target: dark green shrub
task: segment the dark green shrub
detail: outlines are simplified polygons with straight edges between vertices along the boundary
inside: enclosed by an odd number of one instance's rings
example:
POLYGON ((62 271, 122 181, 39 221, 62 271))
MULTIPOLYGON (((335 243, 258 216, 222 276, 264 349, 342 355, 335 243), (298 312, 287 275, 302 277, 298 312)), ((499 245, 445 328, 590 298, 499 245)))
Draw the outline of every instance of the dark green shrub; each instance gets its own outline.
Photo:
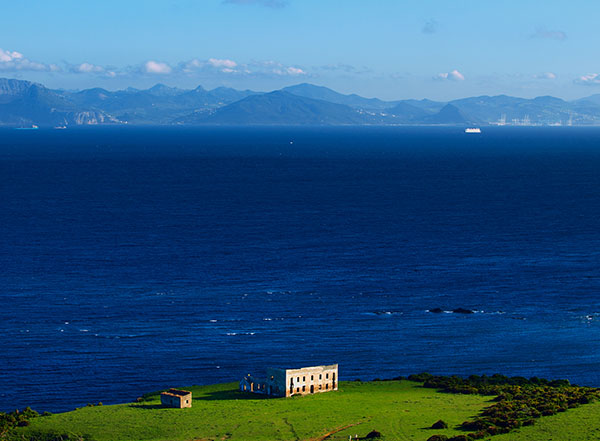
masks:
POLYGON ((416 382, 423 382, 427 381, 432 378, 434 376, 428 373, 419 373, 421 374, 411 375, 408 376, 408 380, 416 382))
POLYGON ((380 432, 376 430, 373 430, 367 434, 365 438, 368 439, 377 439, 382 437, 380 436, 382 436, 380 432))
POLYGON ((472 439, 470 436, 461 434, 447 439, 449 440, 447 441, 472 441, 472 439))
POLYGON ((448 441, 448 437, 445 435, 434 435, 427 439, 429 440, 426 441, 448 441))
POLYGON ((443 429, 447 429, 448 427, 447 423, 442 420, 438 420, 438 421, 434 423, 431 427, 431 429, 435 429, 438 430, 443 429))

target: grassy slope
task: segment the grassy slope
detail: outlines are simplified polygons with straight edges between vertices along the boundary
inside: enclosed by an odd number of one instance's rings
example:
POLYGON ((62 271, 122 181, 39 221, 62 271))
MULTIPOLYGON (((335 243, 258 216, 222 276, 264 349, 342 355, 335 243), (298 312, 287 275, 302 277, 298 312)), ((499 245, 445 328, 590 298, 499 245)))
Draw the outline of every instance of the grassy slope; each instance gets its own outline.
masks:
MULTIPOLYGON (((339 392, 287 399, 265 399, 259 396, 237 392, 235 383, 192 388, 194 400, 192 409, 164 409, 159 406, 158 395, 151 396, 145 403, 83 408, 75 411, 32 420, 31 426, 19 430, 25 433, 32 431, 56 431, 88 434, 98 441, 146 441, 263 440, 267 441, 316 439, 328 432, 350 424, 362 423, 331 436, 330 441, 347 440, 349 434, 363 436, 373 429, 380 430, 387 440, 411 440, 424 441, 435 432, 450 435, 461 433, 453 430, 432 431, 426 428, 438 419, 443 419, 452 427, 473 416, 490 403, 490 397, 444 394, 428 389, 421 388, 417 383, 405 382, 341 383, 339 392)), ((538 419, 534 427, 524 427, 510 434, 493 437, 491 441, 590 441, 600 439, 600 403, 593 403, 552 416, 538 419)))
POLYGON ((36 419, 22 431, 53 430, 91 435, 96 441, 159 441, 222 440, 306 440, 318 437, 332 430, 351 424, 363 423, 334 435, 333 439, 348 439, 349 434, 363 436, 373 429, 379 430, 389 440, 425 440, 434 433, 457 434, 455 430, 432 431, 425 428, 441 418, 452 427, 477 414, 489 401, 489 397, 443 394, 406 382, 341 383, 339 392, 287 399, 265 399, 236 391, 236 383, 191 388, 194 398, 192 409, 164 409, 159 406, 158 394, 145 403, 83 408, 76 411, 36 419))
POLYGON ((536 420, 535 426, 529 427, 523 427, 516 431, 503 435, 495 436, 490 440, 495 441, 595 441, 600 440, 600 402, 584 405, 550 417, 543 417, 536 420))

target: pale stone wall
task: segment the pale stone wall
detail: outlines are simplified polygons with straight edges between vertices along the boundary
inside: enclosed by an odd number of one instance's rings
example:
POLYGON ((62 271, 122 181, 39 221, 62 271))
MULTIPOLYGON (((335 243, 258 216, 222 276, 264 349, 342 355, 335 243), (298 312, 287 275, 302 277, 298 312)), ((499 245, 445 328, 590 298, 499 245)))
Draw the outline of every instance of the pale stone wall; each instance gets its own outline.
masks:
POLYGON ((166 392, 161 392, 161 403, 163 406, 175 408, 192 408, 192 396, 191 392, 185 391, 177 391, 177 393, 173 393, 170 391, 166 392), (185 395, 184 392, 188 392, 185 395))
POLYGON ((316 393, 326 392, 338 389, 338 365, 309 367, 298 369, 290 369, 285 371, 286 375, 286 396, 298 395, 306 395, 316 393))
POLYGON ((265 382, 261 386, 261 390, 257 390, 257 384, 254 379, 249 376, 245 377, 240 383, 240 390, 249 392, 262 393, 272 396, 287 397, 294 395, 307 395, 311 394, 338 390, 338 364, 333 365, 309 367, 297 369, 287 369, 267 368, 267 377, 265 382))

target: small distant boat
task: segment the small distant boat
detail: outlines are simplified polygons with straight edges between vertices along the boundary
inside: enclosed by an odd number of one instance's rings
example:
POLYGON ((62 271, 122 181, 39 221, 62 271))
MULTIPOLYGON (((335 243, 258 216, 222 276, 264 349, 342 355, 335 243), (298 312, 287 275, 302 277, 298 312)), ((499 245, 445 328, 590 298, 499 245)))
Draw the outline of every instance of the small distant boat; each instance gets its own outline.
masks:
POLYGON ((481 133, 481 129, 479 128, 466 128, 465 131, 465 133, 481 133))
POLYGON ((40 128, 36 125, 33 125, 29 127, 19 127, 15 129, 17 130, 36 130, 40 128))
POLYGON ((57 126, 53 128, 56 129, 58 130, 61 129, 67 129, 67 126, 63 125, 64 126, 57 126))

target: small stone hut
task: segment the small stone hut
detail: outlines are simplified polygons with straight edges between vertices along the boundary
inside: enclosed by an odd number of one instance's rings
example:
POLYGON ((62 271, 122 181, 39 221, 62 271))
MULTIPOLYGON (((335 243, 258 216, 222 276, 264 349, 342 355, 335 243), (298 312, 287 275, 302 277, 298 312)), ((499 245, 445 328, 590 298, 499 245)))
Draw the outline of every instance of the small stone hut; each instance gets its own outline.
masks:
POLYGON ((249 374, 240 381, 240 390, 243 391, 263 394, 276 397, 289 397, 295 395, 305 395, 333 391, 338 389, 338 364, 293 369, 289 369, 267 368, 267 376, 266 380, 258 380, 249 374))
POLYGON ((177 408, 192 408, 192 394, 190 391, 174 389, 173 388, 161 393, 161 404, 166 407, 177 408))

